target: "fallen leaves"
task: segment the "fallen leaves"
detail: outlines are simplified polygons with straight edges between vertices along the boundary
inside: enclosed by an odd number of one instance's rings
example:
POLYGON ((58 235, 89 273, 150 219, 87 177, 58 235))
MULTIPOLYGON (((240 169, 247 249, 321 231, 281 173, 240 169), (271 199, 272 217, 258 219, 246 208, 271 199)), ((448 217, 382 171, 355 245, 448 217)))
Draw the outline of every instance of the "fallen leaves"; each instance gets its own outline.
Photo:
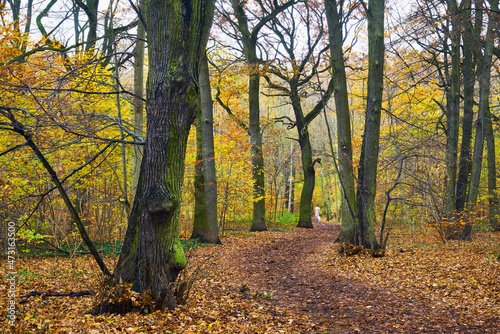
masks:
MULTIPOLYGON (((189 268, 194 271, 200 264, 206 264, 186 304, 171 312, 164 312, 90 315, 85 313, 94 306, 101 278, 91 259, 86 257, 70 258, 24 258, 17 261, 18 279, 18 297, 33 290, 47 292, 94 291, 95 295, 71 298, 63 297, 33 296, 24 304, 17 303, 16 331, 30 333, 296 333, 463 332, 495 333, 500 331, 500 291, 499 287, 500 263, 491 258, 492 250, 498 239, 475 243, 421 244, 405 244, 401 253, 403 240, 388 249, 385 257, 375 258, 363 253, 348 257, 339 255, 333 243, 339 226, 331 224, 320 224, 313 230, 296 230, 285 232, 268 232, 225 237, 223 245, 198 248, 192 253, 189 268)), ((1 321, 0 331, 8 330, 7 322, 1 321)), ((0 307, 4 313, 6 300, 1 296, 0 307)), ((115 259, 107 259, 111 268, 115 259)), ((1 291, 6 283, 4 279, 0 284, 1 291)))

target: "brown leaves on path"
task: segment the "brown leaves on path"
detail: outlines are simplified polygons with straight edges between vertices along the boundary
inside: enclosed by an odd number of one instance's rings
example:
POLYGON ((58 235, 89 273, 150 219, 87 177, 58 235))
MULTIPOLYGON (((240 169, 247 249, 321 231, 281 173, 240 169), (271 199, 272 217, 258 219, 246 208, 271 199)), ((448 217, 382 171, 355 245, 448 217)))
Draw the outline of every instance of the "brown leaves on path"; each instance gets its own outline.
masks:
MULTIPOLYGON (((389 248, 385 258, 373 258, 364 254, 348 257, 338 255, 333 244, 340 227, 335 224, 315 224, 315 229, 301 229, 284 232, 242 233, 224 238, 223 245, 202 247, 191 253, 188 273, 205 264, 188 302, 172 312, 154 312, 150 314, 129 313, 121 315, 107 314, 96 316, 85 314, 95 303, 95 297, 86 296, 73 298, 33 296, 24 304, 16 304, 18 315, 15 328, 8 327, 5 321, 5 295, 0 296, 0 332, 41 333, 328 333, 500 333, 500 292, 499 288, 500 264, 491 258, 491 249, 480 243, 429 245, 425 247, 389 248)), ((37 290, 47 292, 65 292, 98 289, 98 269, 88 257, 74 258, 27 258, 18 261, 18 296, 37 290)), ((0 290, 5 292, 6 283, 4 279, 0 284, 0 290)))
POLYGON ((273 294, 273 300, 280 307, 296 311, 324 327, 329 327, 337 332, 388 333, 496 333, 500 332, 500 264, 487 259, 487 253, 475 252, 465 245, 456 248, 451 244, 439 249, 414 249, 404 253, 397 249, 389 249, 387 257, 373 258, 367 254, 351 257, 339 256, 332 245, 338 233, 340 225, 327 224, 316 224, 314 230, 275 233, 264 243, 251 241, 246 245, 240 245, 240 257, 230 256, 233 260, 231 265, 238 268, 240 279, 254 289, 264 290, 273 294))

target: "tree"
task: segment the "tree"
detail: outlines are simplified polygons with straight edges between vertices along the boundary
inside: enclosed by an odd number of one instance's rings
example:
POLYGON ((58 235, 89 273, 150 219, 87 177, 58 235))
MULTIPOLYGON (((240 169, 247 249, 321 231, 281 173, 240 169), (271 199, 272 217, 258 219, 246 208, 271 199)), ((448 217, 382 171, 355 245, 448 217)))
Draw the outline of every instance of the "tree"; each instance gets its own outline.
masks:
POLYGON ((350 138, 345 137, 349 130, 340 128, 349 123, 348 108, 345 104, 346 90, 344 90, 345 72, 341 69, 343 61, 342 44, 342 18, 336 4, 332 1, 326 1, 329 29, 332 69, 333 76, 337 76, 334 85, 339 94, 336 104, 339 108, 337 117, 339 156, 343 156, 345 167, 339 175, 343 189, 344 204, 348 207, 350 215, 342 219, 342 239, 354 245, 361 245, 376 251, 380 248, 383 243, 382 235, 380 244, 376 238, 374 229, 375 221, 375 209, 374 205, 376 190, 377 171, 379 150, 380 130, 385 48, 384 41, 384 17, 385 5, 384 0, 370 0, 367 7, 363 1, 359 2, 365 10, 368 22, 368 89, 366 99, 366 111, 364 119, 365 123, 358 174, 356 200, 356 207, 352 206, 352 198, 349 198, 351 189, 346 187, 350 182, 350 175, 345 175, 353 161, 348 159, 351 151, 345 142, 350 143, 350 138))
MULTIPOLYGON (((485 130, 487 131, 489 113, 484 93, 489 89, 489 79, 485 78, 484 60, 488 62, 487 53, 493 54, 495 49, 491 46, 491 50, 487 51, 487 41, 484 40, 485 36, 491 36, 489 32, 483 32, 483 22, 489 11, 483 0, 443 1, 423 0, 418 3, 410 21, 421 23, 412 26, 411 32, 407 35, 411 36, 411 42, 415 42, 423 49, 421 60, 434 66, 434 74, 428 77, 440 80, 437 85, 443 92, 443 100, 435 99, 436 104, 440 107, 446 120, 445 124, 441 121, 436 130, 443 133, 446 140, 445 169, 445 191, 436 193, 443 198, 438 219, 445 238, 471 240, 472 222, 468 217, 476 211, 472 209, 476 203, 480 181, 485 130), (475 139, 473 129, 474 107, 479 104, 475 133, 475 139), (471 143, 474 139, 474 157, 471 153, 471 143), (463 99, 463 117, 459 116, 463 99), (461 137, 460 156, 458 156, 460 135, 461 137), (479 89, 475 88, 475 82, 479 81, 479 89), (479 90, 478 99, 474 98, 479 90), (445 223, 441 223, 443 216, 445 223), (462 128, 460 132, 460 121, 462 128)), ((495 215, 494 203, 496 200, 494 191, 490 191, 491 212, 495 215)), ((489 150, 490 169, 493 165, 492 150, 489 150)), ((496 6, 494 1, 490 1, 490 9, 496 6)), ((488 19, 488 30, 492 21, 488 19)), ((488 184, 494 188, 494 181, 488 184)))
POLYGON ((273 74, 278 80, 273 80, 270 76, 265 75, 269 87, 278 91, 277 95, 288 97, 294 113, 294 121, 290 123, 297 129, 299 143, 301 151, 301 156, 304 179, 300 202, 300 210, 298 227, 312 228, 311 216, 312 200, 315 184, 315 173, 314 166, 321 159, 314 159, 309 134, 309 125, 321 112, 332 95, 333 89, 333 81, 329 82, 327 89, 323 92, 321 87, 316 88, 321 92, 319 101, 313 106, 309 112, 304 113, 301 96, 307 93, 305 88, 312 84, 313 79, 319 78, 319 73, 326 71, 319 68, 322 64, 322 54, 329 48, 325 47, 320 48, 323 37, 323 14, 319 9, 315 9, 313 4, 309 5, 306 3, 289 8, 271 22, 271 28, 278 38, 278 42, 271 46, 276 54, 278 61, 270 63, 268 72, 273 74), (300 34, 304 34, 304 50, 300 47, 298 42, 300 34), (314 30, 316 24, 317 31, 314 30))
MULTIPOLYGON (((337 123, 338 167, 338 174, 341 186, 341 204, 342 216, 341 237, 356 244, 356 225, 354 220, 356 216, 355 197, 355 175, 354 177, 351 125, 346 73, 344 61, 343 40, 343 22, 349 15, 344 15, 344 1, 340 1, 337 6, 336 1, 330 0, 325 0, 325 6, 328 28, 333 88, 337 123)), ((332 147, 332 155, 334 154, 332 147)))
MULTIPOLYGON (((490 100, 490 84, 492 61, 494 42, 494 32, 497 27, 498 0, 490 0, 490 6, 491 6, 489 15, 488 26, 486 36, 486 43, 483 54, 480 61, 481 66, 479 73, 479 106, 478 115, 476 123, 476 134, 471 174, 470 181, 469 194, 467 203, 468 209, 472 209, 476 204, 478 195, 478 191, 481 172, 485 137, 485 122, 490 123, 489 128, 491 125, 491 118, 489 110, 490 100)), ((471 231, 466 230, 468 239, 470 239, 471 231)), ((493 133, 488 128, 489 134, 493 133)))
POLYGON ((138 228, 129 222, 127 233, 133 235, 129 239, 137 238, 137 244, 126 243, 116 270, 117 277, 133 278, 135 291, 150 291, 153 299, 157 301, 160 308, 166 306, 171 309, 176 307, 174 292, 170 283, 174 282, 186 263, 184 252, 178 238, 179 218, 186 146, 190 128, 200 108, 199 83, 199 71, 201 58, 205 50, 214 10, 214 0, 197 0, 190 2, 171 0, 163 1, 153 0, 145 5, 144 14, 149 52, 149 75, 146 106, 147 120, 147 132, 141 169, 140 184, 137 190, 134 206, 140 207, 132 212, 130 219, 138 223, 138 228), (122 262, 128 259, 136 263, 136 267, 133 273, 123 271, 124 267, 122 262))
POLYGON ((255 12, 251 12, 249 8, 251 3, 240 0, 230 0, 233 11, 233 16, 224 9, 224 3, 218 9, 224 18, 237 30, 236 34, 231 34, 234 38, 241 42, 241 46, 249 72, 249 86, 248 90, 249 118, 248 132, 250 137, 252 156, 252 173, 254 182, 253 199, 253 221, 250 231, 262 231, 267 230, 265 219, 265 184, 264 161, 262 149, 262 136, 260 124, 260 88, 261 66, 262 61, 258 53, 258 37, 263 27, 271 20, 277 16, 280 12, 294 4, 295 0, 287 1, 280 5, 276 1, 268 2, 257 1, 257 8, 255 12), (252 18, 257 16, 257 22, 252 26, 246 11, 248 11, 252 18))
POLYGON ((208 62, 206 54, 204 54, 200 66, 200 75, 199 79, 200 83, 201 109, 196 122, 197 148, 194 185, 195 191, 195 212, 193 226, 193 232, 190 238, 197 238, 204 242, 213 243, 221 243, 217 232, 219 231, 217 219, 217 187, 214 155, 213 116, 213 103, 211 93, 208 62))

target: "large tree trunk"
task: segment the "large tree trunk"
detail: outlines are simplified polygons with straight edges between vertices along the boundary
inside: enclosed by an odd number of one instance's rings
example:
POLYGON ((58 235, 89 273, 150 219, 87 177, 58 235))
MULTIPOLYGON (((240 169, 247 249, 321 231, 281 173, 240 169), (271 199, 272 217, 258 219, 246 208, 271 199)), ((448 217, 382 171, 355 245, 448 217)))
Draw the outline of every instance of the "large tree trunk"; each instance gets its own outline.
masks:
POLYGON ((189 2, 170 0, 151 0, 144 12, 146 20, 149 51, 149 74, 146 109, 147 115, 147 133, 141 170, 141 192, 140 219, 138 231, 137 265, 135 275, 124 275, 135 278, 134 289, 138 291, 149 291, 160 307, 175 308, 176 304, 171 285, 186 264, 186 259, 178 238, 179 221, 186 146, 190 128, 200 108, 198 80, 199 72, 199 62, 205 49, 213 13, 214 0, 196 0, 189 2))
POLYGON ((357 227, 355 207, 355 180, 352 159, 351 124, 346 75, 344 63, 342 28, 342 20, 337 9, 336 1, 332 0, 325 0, 326 13, 328 24, 332 73, 332 79, 334 83, 334 95, 336 111, 337 125, 338 167, 338 174, 341 185, 341 215, 342 219, 340 239, 356 244, 357 227))
POLYGON ((369 42, 368 62, 369 70, 367 88, 367 101, 364 132, 360 160, 358 179, 358 187, 357 204, 360 229, 360 234, 361 244, 366 247, 376 250, 380 247, 376 239, 374 230, 375 218, 375 209, 374 204, 376 192, 376 184, 379 150, 380 128, 383 85, 384 61, 385 50, 384 41, 384 15, 385 5, 384 0, 370 0, 368 11, 368 44, 369 42))
POLYGON ((195 170, 195 213, 192 233, 191 238, 196 238, 203 242, 221 244, 218 234, 219 229, 217 219, 217 196, 216 173, 214 155, 213 120, 213 103, 211 93, 208 62, 204 53, 200 66, 200 79, 201 113, 197 119, 197 162, 195 170))

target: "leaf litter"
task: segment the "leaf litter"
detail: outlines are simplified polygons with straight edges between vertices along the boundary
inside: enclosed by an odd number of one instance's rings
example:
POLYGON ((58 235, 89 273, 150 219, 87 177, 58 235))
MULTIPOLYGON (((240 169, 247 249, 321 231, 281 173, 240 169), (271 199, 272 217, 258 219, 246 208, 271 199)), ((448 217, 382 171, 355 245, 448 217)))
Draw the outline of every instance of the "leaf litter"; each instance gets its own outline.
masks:
MULTIPOLYGON (((186 304, 173 311, 138 313, 92 315, 87 313, 95 306, 101 279, 98 268, 89 257, 64 258, 21 258, 16 262, 18 297, 34 291, 67 293, 85 290, 93 291, 95 296, 63 297, 33 296, 21 304, 16 300, 17 319, 15 327, 9 327, 5 319, 6 293, 0 297, 0 332, 29 333, 357 333, 500 333, 500 264, 491 255, 500 238, 498 234, 478 234, 474 243, 420 244, 407 245, 404 236, 394 236, 395 242, 389 246, 385 257, 373 258, 366 252, 348 257, 340 255, 335 241, 340 229, 338 224, 320 223, 313 229, 296 229, 284 232, 240 233, 223 238, 223 245, 200 247, 190 252, 187 273, 192 272, 203 266, 186 304)), ((7 281, 1 280, 0 290, 7 291, 7 281)), ((1 266, 0 274, 6 278, 5 266, 1 266)), ((111 268, 116 259, 108 258, 108 264, 111 268)))

